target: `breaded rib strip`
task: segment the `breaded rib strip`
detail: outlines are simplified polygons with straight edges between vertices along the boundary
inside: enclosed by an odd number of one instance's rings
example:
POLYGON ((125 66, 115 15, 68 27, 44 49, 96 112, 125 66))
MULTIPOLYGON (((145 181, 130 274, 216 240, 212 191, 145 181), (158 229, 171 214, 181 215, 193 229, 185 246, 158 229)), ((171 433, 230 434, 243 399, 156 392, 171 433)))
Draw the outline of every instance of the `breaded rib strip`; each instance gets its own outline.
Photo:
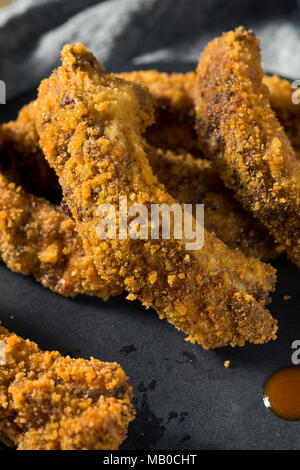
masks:
POLYGON ((128 81, 133 81, 148 88, 153 98, 153 103, 155 108, 166 108, 169 112, 175 116, 177 113, 185 115, 191 115, 193 118, 194 98, 194 91, 195 87, 196 73, 192 71, 185 73, 166 73, 155 70, 137 70, 139 71, 125 72, 116 74, 118 77, 128 81))
POLYGON ((28 193, 14 183, 8 181, 4 176, 0 174, 0 256, 9 268, 13 271, 27 275, 31 275, 44 286, 68 298, 78 294, 92 295, 106 299, 111 295, 117 295, 123 292, 121 288, 100 278, 95 268, 92 258, 84 253, 82 242, 75 229, 74 221, 63 213, 62 209, 41 198, 35 196, 28 193))
POLYGON ((264 226, 260 222, 253 218, 252 214, 244 210, 233 197, 230 191, 226 189, 209 161, 204 159, 196 159, 190 154, 177 155, 170 151, 148 149, 147 154, 154 173, 165 186, 170 195, 181 202, 194 204, 199 203, 205 203, 205 227, 210 232, 215 232, 216 236, 232 249, 238 248, 247 255, 262 259, 272 259, 277 257, 278 253, 264 226))
POLYGON ((4 124, 0 128, 0 169, 5 174, 0 174, 0 255, 2 259, 11 270, 27 275, 31 275, 44 286, 66 297, 70 297, 80 294, 92 295, 106 299, 111 295, 118 295, 123 291, 119 287, 100 279, 92 259, 85 254, 81 240, 76 231, 73 220, 64 213, 61 207, 52 204, 47 200, 27 192, 24 188, 39 194, 54 195, 61 190, 55 173, 49 166, 40 149, 34 119, 34 103, 30 103, 21 110, 17 120, 4 124))
POLYGON ((196 109, 199 142, 205 154, 213 160, 226 186, 233 190, 237 198, 247 210, 252 211, 268 229, 277 243, 283 245, 290 259, 300 266, 300 163, 297 159, 288 139, 270 107, 268 89, 262 84, 263 76, 258 42, 253 32, 241 28, 224 34, 210 43, 200 59, 197 72, 196 109))
POLYGON ((161 73, 156 70, 149 70, 147 71, 136 71, 117 74, 120 78, 138 83, 148 88, 153 98, 153 102, 155 110, 155 122, 146 129, 146 135, 148 142, 154 146, 167 150, 182 151, 187 151, 196 156, 201 156, 197 140, 197 135, 194 128, 195 124, 195 118, 193 94, 195 85, 195 72, 166 74, 168 73, 161 73))
MULTIPOLYGON (((284 129, 292 145, 298 159, 300 159, 300 103, 293 103, 292 98, 293 94, 296 90, 292 88, 292 84, 287 80, 281 79, 275 75, 273 76, 264 76, 263 83, 268 87, 270 95, 270 105, 284 129)), ((297 90, 295 98, 299 99, 299 93, 297 90)))
MULTIPOLYGON (((0 194, 0 210, 5 212, 5 222, 0 227, 0 250, 6 263, 12 270, 25 274, 31 274, 44 285, 66 296, 72 296, 78 293, 95 294, 104 298, 121 293, 121 289, 110 282, 97 280, 97 274, 89 256, 85 257, 80 239, 74 228, 74 223, 58 207, 27 193, 16 186, 3 179, 3 190, 0 194), (25 213, 31 214, 24 226, 25 213)), ((148 146, 147 155, 154 171, 165 185, 173 197, 184 203, 206 202, 205 218, 207 227, 232 248, 240 247, 246 254, 272 256, 273 252, 269 241, 265 241, 264 234, 254 222, 248 221, 248 214, 243 215, 238 205, 228 197, 225 190, 216 193, 214 187, 218 185, 218 178, 208 161, 199 159, 195 161, 189 154, 181 158, 170 153, 165 154, 148 146)), ((53 192, 59 183, 54 178, 38 144, 34 116, 34 102, 22 109, 17 120, 2 127, 2 135, 5 145, 0 147, 0 162, 5 160, 8 168, 13 167, 18 179, 19 173, 18 163, 20 159, 23 172, 27 175, 26 162, 22 162, 22 148, 31 166, 31 177, 33 181, 25 181, 30 190, 36 190, 36 180, 47 193, 53 192), (36 149, 30 157, 30 148, 36 149), (50 174, 47 178, 47 164, 50 174), (16 131, 10 132, 11 126, 16 131)), ((247 268, 244 288, 258 300, 266 297, 273 288, 275 281, 274 269, 264 267, 265 274, 261 275, 260 263, 250 263, 247 268), (249 280, 250 265, 253 270, 253 276, 249 280)), ((238 270, 238 282, 245 276, 238 270)), ((19 178, 22 187, 24 182, 21 174, 19 178)))
POLYGON ((118 282, 128 290, 130 299, 138 298, 145 306, 154 308, 160 316, 188 334, 189 341, 201 343, 206 348, 227 345, 243 345, 246 340, 256 343, 265 342, 276 336, 277 323, 253 296, 239 288, 231 278, 231 271, 246 273, 250 261, 242 253, 230 250, 212 234, 206 231, 203 250, 186 252, 184 240, 162 240, 100 239, 96 230, 101 217, 95 213, 101 204, 111 204, 118 214, 119 196, 128 196, 128 207, 134 202, 146 206, 149 214, 151 203, 172 205, 175 201, 165 190, 153 174, 145 153, 141 134, 152 119, 150 100, 146 91, 131 83, 120 80, 104 71, 91 53, 81 44, 65 46, 62 53, 63 66, 54 71, 50 79, 43 81, 39 90, 36 118, 41 147, 46 157, 59 176, 65 198, 76 222, 77 229, 84 242, 85 249, 92 255, 101 278, 118 282))
MULTIPOLYGON (((194 128, 195 123, 194 94, 196 82, 196 76, 194 72, 166 74, 153 70, 141 70, 118 74, 121 78, 138 83, 147 87, 153 96, 156 118, 154 124, 147 129, 147 137, 150 143, 157 147, 178 151, 187 151, 197 156, 199 152, 197 141, 197 134, 194 128)), ((300 105, 292 102, 293 89, 290 82, 275 75, 270 77, 265 75, 262 82, 269 88, 270 105, 289 138, 296 153, 297 158, 300 158, 300 105)))
POLYGON ((64 357, 55 351, 41 351, 36 343, 24 339, 0 326, 0 439, 9 445, 15 445, 20 450, 117 450, 127 435, 128 424, 135 418, 132 403, 132 389, 128 382, 128 378, 118 363, 102 362, 93 358, 87 360, 64 357))

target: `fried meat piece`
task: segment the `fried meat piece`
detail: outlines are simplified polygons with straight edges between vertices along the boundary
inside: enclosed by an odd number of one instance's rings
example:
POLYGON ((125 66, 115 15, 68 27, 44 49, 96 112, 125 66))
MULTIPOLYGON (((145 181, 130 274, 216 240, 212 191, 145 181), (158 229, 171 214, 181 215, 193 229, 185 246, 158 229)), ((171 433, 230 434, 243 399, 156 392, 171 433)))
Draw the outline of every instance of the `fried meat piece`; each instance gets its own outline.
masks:
POLYGON ((210 43, 200 59, 197 71, 196 109, 199 144, 207 156, 212 159, 226 186, 233 190, 237 198, 246 209, 251 211, 267 228, 278 244, 284 247, 290 259, 300 266, 300 163, 297 159, 288 139, 270 107, 268 89, 262 84, 263 76, 258 42, 253 32, 246 31, 241 27, 236 30, 224 34, 210 43))
POLYGON ((178 152, 187 151, 198 157, 202 157, 197 141, 197 134, 195 130, 195 117, 193 97, 193 93, 195 85, 195 72, 166 74, 168 73, 161 73, 156 70, 149 70, 147 71, 136 71, 117 74, 119 77, 129 81, 133 81, 147 87, 152 95, 155 112, 155 120, 153 124, 146 129, 146 135, 148 142, 154 146, 167 150, 172 150, 178 152))
MULTIPOLYGON (((236 202, 228 191, 208 160, 198 158, 196 161, 192 155, 185 153, 181 155, 175 154, 169 151, 164 152, 149 145, 146 150, 149 161, 155 174, 174 198, 182 203, 205 203, 205 221, 207 229, 216 233, 217 237, 231 248, 239 248, 247 255, 266 260, 274 259, 278 256, 278 252, 266 229, 236 202)), ((40 183, 47 193, 57 193, 58 180, 54 170, 50 168, 39 146, 37 133, 35 129, 34 103, 30 103, 21 110, 16 123, 9 123, 10 127, 15 128, 16 132, 6 137, 7 143, 6 148, 12 152, 15 147, 15 139, 19 143, 20 149, 30 147, 35 148, 34 155, 29 159, 32 163, 31 167, 36 169, 37 173, 33 179, 40 178, 40 183), (21 140, 25 137, 23 147, 21 140), (43 171, 38 171, 42 165, 43 171), (10 138, 12 143, 9 148, 10 138), (38 164, 33 164, 36 159, 38 164), (56 180, 52 176, 54 172, 56 180), (39 164, 43 160, 44 164, 39 164)), ((184 93, 181 89, 183 82, 174 74, 170 75, 169 85, 167 85, 167 74, 162 74, 163 78, 160 87, 154 85, 159 79, 159 72, 153 78, 153 86, 150 86, 150 90, 157 106, 161 107, 166 99, 179 112, 183 107, 184 93), (177 91, 176 84, 181 85, 177 91)), ((140 72, 133 72, 129 75, 133 80, 138 78, 148 84, 150 80, 140 72)), ((186 74, 185 87, 185 93, 189 93, 194 73, 186 74)), ((18 167, 17 159, 22 160, 22 154, 12 157, 18 167)), ((30 188, 30 192, 34 192, 29 179, 24 181, 30 188)), ((4 128, 5 134, 8 126, 4 128)), ((190 109, 191 103, 187 105, 190 109)), ((21 183, 24 188, 23 179, 21 183)))
MULTIPOLYGON (((200 157, 195 126, 194 93, 196 82, 196 76, 195 72, 179 73, 161 73, 156 70, 141 70, 118 74, 121 78, 138 83, 147 87, 153 96, 156 117, 155 123, 146 130, 148 142, 157 147, 178 152, 186 151, 200 157)), ((289 138, 296 153, 297 158, 300 158, 300 106, 292 102, 292 95, 295 91, 289 81, 278 77, 265 75, 262 82, 268 87, 271 107, 289 138)))
MULTIPOLYGON (((0 196, 0 208, 3 219, 0 228, 0 250, 4 262, 14 271, 25 274, 31 274, 45 286, 65 296, 73 296, 80 293, 100 296, 105 299, 109 296, 121 294, 122 289, 111 282, 100 281, 90 256, 85 256, 80 238, 75 230, 73 221, 58 207, 27 193, 11 182, 3 178, 0 196), (24 226, 24 221, 29 213, 30 215, 24 226), (20 224, 24 229, 19 229, 20 224)), ((246 254, 259 257, 270 258, 274 257, 276 252, 257 223, 248 221, 248 214, 243 215, 237 204, 226 195, 226 190, 216 191, 215 187, 219 185, 217 176, 208 161, 199 159, 195 161, 191 155, 180 157, 169 152, 165 154, 148 146, 147 155, 154 171, 166 186, 171 195, 181 202, 188 203, 206 202, 205 217, 207 230, 216 232, 217 236, 233 248, 240 247, 246 254)), ((41 179, 40 186, 51 191, 58 183, 53 184, 52 172, 47 179, 47 166, 42 165, 43 171, 38 171, 42 166, 38 163, 43 159, 47 163, 37 141, 37 135, 34 131, 34 102, 22 109, 16 123, 9 123, 16 131, 7 135, 8 126, 4 125, 2 129, 6 144, 4 153, 0 144, 1 159, 12 158, 18 174, 18 159, 22 159, 22 137, 24 141, 23 148, 36 148, 32 156, 26 155, 36 173, 31 175, 34 184, 37 178, 41 179), (20 154, 14 154, 16 140, 20 148, 20 154)), ((256 298, 260 298, 263 292, 267 295, 274 283, 274 277, 270 275, 267 283, 265 277, 258 276, 260 287, 253 272, 254 286, 247 284, 247 288, 256 298)), ((28 187, 32 189, 31 181, 26 181, 28 187)))
POLYGON ((30 194, 14 183, 8 181, 4 176, 0 174, 0 254, 2 259, 11 270, 27 275, 31 275, 44 286, 66 297, 71 297, 77 294, 84 294, 100 297, 105 300, 111 295, 119 295, 122 291, 120 287, 100 279, 91 257, 85 254, 81 240, 76 231, 73 220, 65 214, 61 208, 52 204, 48 201, 30 194))
POLYGON ((2 259, 11 270, 27 275, 31 275, 44 286, 67 297, 71 297, 77 294, 84 294, 97 296, 106 300, 110 295, 118 295, 123 291, 119 287, 100 279, 91 257, 85 254, 81 240, 76 231, 73 220, 65 215, 61 208, 52 204, 48 201, 30 194, 14 183, 8 181, 4 176, 0 174, 0 255, 2 259))
POLYGON ((128 378, 118 363, 102 362, 93 358, 89 360, 64 357, 55 351, 41 351, 36 343, 24 339, 0 326, 0 439, 8 445, 15 445, 20 450, 117 450, 126 437, 128 425, 134 418, 134 411, 132 405, 132 389, 128 382, 128 378))
MULTIPOLYGON (((282 79, 275 75, 271 76, 264 76, 263 83, 268 87, 269 91, 270 105, 284 129, 292 145, 298 159, 300 159, 300 105, 292 102, 293 94, 296 90, 292 88, 292 84, 287 80, 282 79)), ((298 99, 298 90, 295 97, 298 99)))
POLYGON ((58 174, 65 199, 74 218, 78 232, 83 240, 85 249, 93 258, 101 278, 114 281, 128 289, 130 299, 138 298, 146 307, 152 306, 160 316, 188 334, 189 341, 201 343, 206 348, 228 345, 244 345, 245 341, 262 343, 276 337, 277 323, 263 306, 265 294, 259 303, 250 293, 243 289, 243 280, 252 283, 260 273, 261 278, 274 277, 274 272, 258 260, 247 258, 239 250, 232 251, 213 235, 206 231, 204 247, 200 250, 187 252, 184 239, 163 239, 99 238, 98 226, 102 218, 97 212, 103 203, 112 206, 118 216, 120 197, 126 197, 129 209, 132 204, 142 204, 150 214, 152 203, 171 205, 175 202, 153 174, 145 153, 142 135, 146 126, 152 122, 153 116, 150 96, 144 89, 106 73, 88 50, 80 44, 65 46, 62 53, 63 65, 53 72, 52 76, 41 83, 37 104, 36 121, 42 149, 50 164, 58 174), (251 265, 256 267, 255 277, 251 265))
POLYGON ((238 248, 247 255, 266 260, 274 259, 278 256, 279 251, 269 236, 265 227, 248 212, 244 210, 233 197, 230 191, 225 188, 218 175, 214 170, 210 161, 201 158, 196 159, 190 154, 177 155, 170 151, 156 150, 149 148, 147 154, 154 173, 172 196, 180 202, 194 204, 201 203, 205 204, 205 226, 208 231, 212 232, 230 248, 238 248))
MULTIPOLYGON (((12 270, 27 274, 33 274, 35 278, 53 290, 67 296, 83 293, 92 294, 99 289, 98 295, 104 298, 121 293, 121 288, 112 283, 97 281, 97 276, 90 257, 85 257, 72 221, 60 208, 27 193, 14 184, 3 178, 3 190, 0 194, 0 205, 6 218, 6 224, 2 223, 1 234, 3 259, 12 270), (29 212, 30 216, 25 225, 23 220, 29 212), (18 226, 24 227, 22 232, 18 226), (67 246, 63 246, 66 239, 67 246), (23 206, 23 212, 19 211, 23 206)), ((233 248, 240 246, 248 254, 268 254, 270 258, 273 253, 268 241, 264 247, 264 233, 253 223, 254 229, 248 221, 247 213, 243 218, 240 210, 235 210, 236 204, 227 197, 225 189, 219 194, 212 191, 218 178, 211 168, 210 162, 203 160, 195 160, 189 155, 181 157, 154 149, 148 145, 146 149, 148 157, 154 171, 162 182, 167 184, 167 188, 175 198, 184 203, 206 202, 206 226, 210 231, 214 231, 233 248)), ((258 300, 268 295, 274 284, 274 271, 269 268, 268 277, 261 274, 261 264, 249 261, 245 274, 238 270, 236 282, 243 283, 243 289, 248 291, 258 300), (252 276, 247 272, 252 268, 252 276)), ((44 158, 40 149, 39 159, 44 158)))
POLYGON ((194 91, 195 87, 196 73, 192 71, 185 73, 171 73, 171 74, 160 72, 156 70, 138 70, 140 71, 124 72, 115 75, 127 81, 132 81, 144 86, 150 91, 153 99, 153 104, 155 108, 166 108, 174 117, 178 114, 189 115, 193 115, 192 110, 194 107, 194 91))
POLYGON ((66 297, 70 297, 80 294, 92 295, 106 299, 111 295, 119 295, 122 291, 119 287, 100 279, 93 262, 92 258, 86 255, 82 246, 82 242, 75 229, 75 225, 68 211, 46 200, 28 192, 41 193, 46 197, 61 192, 57 177, 54 170, 50 168, 40 149, 34 119, 34 103, 30 103, 22 109, 16 121, 3 124, 0 128, 0 166, 1 170, 0 179, 0 256, 7 266, 13 271, 27 275, 31 275, 44 286, 66 297))

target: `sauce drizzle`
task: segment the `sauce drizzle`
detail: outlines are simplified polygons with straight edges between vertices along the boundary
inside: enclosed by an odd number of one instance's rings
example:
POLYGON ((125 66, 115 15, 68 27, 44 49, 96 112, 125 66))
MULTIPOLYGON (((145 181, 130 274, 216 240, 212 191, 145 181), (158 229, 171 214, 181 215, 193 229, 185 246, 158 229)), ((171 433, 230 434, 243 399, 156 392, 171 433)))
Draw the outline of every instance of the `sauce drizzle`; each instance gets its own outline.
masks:
POLYGON ((296 366, 291 366, 277 371, 266 381, 264 388, 264 403, 266 407, 270 409, 273 413, 281 418, 288 420, 300 420, 300 367, 296 366))

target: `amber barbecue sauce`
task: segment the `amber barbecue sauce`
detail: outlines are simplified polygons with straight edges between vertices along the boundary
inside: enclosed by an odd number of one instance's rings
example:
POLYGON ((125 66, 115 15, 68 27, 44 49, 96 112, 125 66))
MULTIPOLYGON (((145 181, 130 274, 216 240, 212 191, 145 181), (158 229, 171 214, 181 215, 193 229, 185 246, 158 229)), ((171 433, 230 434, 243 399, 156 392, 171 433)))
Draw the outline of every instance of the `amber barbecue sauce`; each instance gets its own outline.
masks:
POLYGON ((288 420, 300 420, 300 367, 296 366, 291 366, 277 371, 266 381, 264 388, 264 403, 266 407, 270 409, 273 413, 281 418, 288 420))

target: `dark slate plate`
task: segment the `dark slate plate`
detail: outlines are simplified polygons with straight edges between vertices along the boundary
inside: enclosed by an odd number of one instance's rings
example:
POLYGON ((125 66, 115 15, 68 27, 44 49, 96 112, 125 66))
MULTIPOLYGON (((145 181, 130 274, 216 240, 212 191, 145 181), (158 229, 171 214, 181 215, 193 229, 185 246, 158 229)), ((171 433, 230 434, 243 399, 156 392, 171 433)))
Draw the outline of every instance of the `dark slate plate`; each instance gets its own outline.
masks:
MULTIPOLYGON (((128 439, 122 448, 131 450, 140 449, 296 449, 300 448, 298 433, 300 423, 281 420, 264 407, 262 398, 264 381, 276 370, 291 364, 292 342, 300 337, 300 301, 299 292, 300 270, 283 258, 274 263, 278 271, 278 284, 270 309, 279 322, 278 340, 264 345, 248 345, 243 348, 226 348, 208 351, 184 341, 185 335, 164 321, 160 321, 155 311, 143 309, 138 302, 127 302, 124 297, 111 299, 105 303, 97 299, 82 296, 72 300, 64 298, 47 290, 30 278, 12 272, 0 264, 0 318, 4 325, 21 336, 34 340, 44 349, 57 349, 63 354, 71 352, 87 358, 91 355, 105 361, 118 361, 126 371, 134 388, 137 418, 130 426, 128 439), (224 367, 224 360, 230 360, 231 364, 229 370, 224 367), (291 294, 291 300, 283 300, 283 294, 291 294)), ((33 92, 0 108, 0 122, 14 118, 20 106, 35 96, 33 92)), ((172 64, 163 65, 148 64, 147 68, 155 67, 165 71, 183 71, 192 69, 194 64, 172 64)))

